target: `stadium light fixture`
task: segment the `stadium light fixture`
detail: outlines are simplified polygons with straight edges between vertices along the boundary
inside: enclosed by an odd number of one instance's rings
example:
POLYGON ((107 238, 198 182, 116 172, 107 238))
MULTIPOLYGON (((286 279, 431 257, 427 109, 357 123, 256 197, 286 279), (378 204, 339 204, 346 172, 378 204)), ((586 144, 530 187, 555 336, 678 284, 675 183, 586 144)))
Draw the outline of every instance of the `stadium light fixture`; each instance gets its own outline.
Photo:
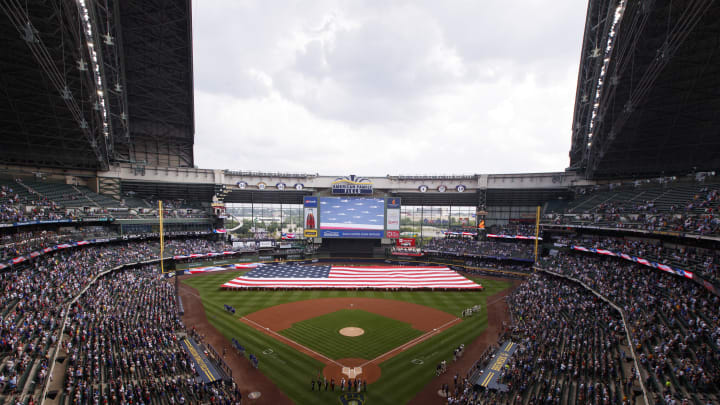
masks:
MULTIPOLYGON (((621 20, 625 10, 626 0, 621 0, 615 10, 613 20, 608 34, 608 38, 604 53, 603 62, 596 88, 593 107, 590 124, 588 130, 588 138, 591 139, 596 123, 603 117, 598 115, 603 86, 605 82, 605 77, 611 59, 610 56, 615 44, 615 38, 617 31, 617 25, 621 20)), ((600 56, 595 54, 596 47, 591 56, 600 56)), ((588 142, 588 149, 591 145, 591 142, 588 142)), ((613 79, 618 80, 614 76, 613 79)))
POLYGON ((38 43, 40 40, 36 37, 37 31, 32 25, 29 21, 28 21, 24 27, 23 32, 23 36, 22 36, 25 41, 31 43, 38 43))
POLYGON ((99 58, 95 49, 94 50, 93 33, 93 28, 88 9, 85 0, 77 0, 78 9, 81 19, 81 23, 85 36, 85 40, 88 52, 93 68, 93 73, 95 77, 95 81, 97 88, 98 100, 97 100, 102 112, 101 115, 103 131, 106 138, 109 136, 109 130, 108 115, 104 95, 104 86, 100 72, 99 58))
POLYGON ((67 85, 66 85, 62 91, 61 93, 61 97, 66 100, 68 100, 72 98, 72 94, 69 89, 67 85))

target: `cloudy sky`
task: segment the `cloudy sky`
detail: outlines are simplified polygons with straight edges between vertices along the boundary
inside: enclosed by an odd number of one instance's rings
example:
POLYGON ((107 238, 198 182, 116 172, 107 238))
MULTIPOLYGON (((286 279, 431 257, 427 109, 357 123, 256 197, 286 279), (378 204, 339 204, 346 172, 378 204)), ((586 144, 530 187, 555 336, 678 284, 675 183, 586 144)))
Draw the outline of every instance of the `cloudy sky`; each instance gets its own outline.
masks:
POLYGON ((513 173, 563 170, 568 164, 572 114, 586 6, 583 0, 353 1, 193 0, 193 17, 196 130, 195 159, 198 167, 243 170, 294 172, 344 175, 513 173))

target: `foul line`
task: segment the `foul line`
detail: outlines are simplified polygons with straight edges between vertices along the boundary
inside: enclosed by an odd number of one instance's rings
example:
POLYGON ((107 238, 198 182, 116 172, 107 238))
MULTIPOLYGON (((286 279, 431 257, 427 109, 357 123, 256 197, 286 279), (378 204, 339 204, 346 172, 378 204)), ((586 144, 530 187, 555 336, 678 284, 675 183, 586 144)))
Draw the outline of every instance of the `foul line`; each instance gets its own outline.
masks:
POLYGON ((399 346, 394 348, 387 352, 380 355, 375 358, 364 363, 359 366, 361 367, 370 364, 396 351, 403 351, 407 348, 411 347, 425 340, 433 335, 437 334, 442 332, 445 327, 457 322, 457 321, 461 321, 461 318, 456 318, 436 328, 399 346))
MULTIPOLYGON (((357 367, 363 367, 387 356, 396 351, 402 351, 419 343, 436 334, 440 333, 448 326, 462 320, 461 318, 456 318, 443 324, 426 333, 407 342, 362 364, 357 367)), ((239 318, 256 326, 260 330, 273 336, 297 346, 342 368, 347 367, 340 363, 299 343, 280 334, 246 317, 239 318)))
MULTIPOLYGON (((377 357, 362 364, 358 367, 363 367, 376 361, 396 351, 402 351, 421 342, 434 335, 442 332, 445 327, 462 320, 461 318, 455 318, 434 329, 399 346, 394 348, 389 351, 378 356, 377 357)), ((253 324, 262 331, 263 331, 304 349, 309 352, 328 361, 341 367, 347 367, 332 359, 315 351, 264 326, 246 317, 241 317, 240 319, 252 324, 253 324)), ((503 297, 485 305, 488 307, 504 299, 506 297, 503 297)), ((201 298, 200 296, 189 291, 185 291, 189 294, 201 298)))
POLYGON ((253 324, 259 328, 263 331, 271 334, 281 340, 284 340, 302 348, 307 351, 325 359, 330 362, 335 364, 341 367, 345 367, 345 366, 332 359, 304 346, 266 327, 265 327, 258 323, 245 317, 241 317, 240 319, 253 324))

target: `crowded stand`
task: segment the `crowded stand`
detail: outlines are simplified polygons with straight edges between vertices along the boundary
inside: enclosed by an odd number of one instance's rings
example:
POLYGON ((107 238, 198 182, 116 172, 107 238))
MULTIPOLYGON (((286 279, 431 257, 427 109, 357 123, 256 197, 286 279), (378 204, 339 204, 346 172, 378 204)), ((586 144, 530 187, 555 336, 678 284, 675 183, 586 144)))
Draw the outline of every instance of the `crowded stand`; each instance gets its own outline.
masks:
POLYGON ((560 238, 558 242, 567 246, 576 245, 598 249, 602 249, 639 257, 686 270, 699 275, 715 284, 720 286, 720 254, 717 249, 687 245, 676 242, 666 242, 662 240, 614 237, 603 237, 588 235, 572 239, 560 238))
POLYGON ((533 256, 534 248, 532 244, 521 242, 479 241, 467 238, 463 239, 457 238, 436 238, 429 240, 424 246, 422 250, 430 254, 436 253, 456 255, 475 256, 522 259, 530 260, 533 256))
POLYGON ((0 182, 0 223, 7 223, 58 219, 65 218, 64 213, 60 211, 60 207, 54 202, 29 189, 24 188, 19 180, 13 183, 5 181, 0 182))
MULTIPOLYGON (((51 346, 57 341, 63 310, 66 304, 83 290, 91 280, 102 272, 120 265, 150 260, 158 258, 159 245, 157 241, 142 242, 86 247, 70 250, 65 250, 38 257, 30 263, 25 263, 0 273, 0 349, 0 404, 4 395, 15 398, 36 396, 38 388, 42 386, 48 376, 48 358, 51 346)), ((188 239, 183 241, 173 241, 174 248, 182 250, 195 249, 202 251, 213 250, 217 245, 204 241, 188 239)), ((139 284, 128 284, 128 292, 135 294, 144 289, 136 288, 147 281, 144 277, 152 279, 150 275, 140 276, 129 273, 139 284)), ((84 395, 87 399, 89 392, 83 384, 81 394, 77 394, 79 385, 72 383, 72 395, 84 395)), ((75 371, 75 377, 90 374, 93 370, 75 371)), ((105 310, 103 314, 118 314, 105 310)), ((112 315, 114 320, 119 321, 116 315, 112 315)), ((87 337, 82 337, 85 346, 87 337)), ((181 382, 170 382, 175 386, 181 382)), ((141 308, 152 310, 147 306, 141 308)), ((81 401, 73 403, 89 403, 81 401)), ((142 307, 136 306, 136 311, 142 307)))
POLYGON ((720 235, 720 220, 716 210, 703 215, 689 215, 681 212, 675 213, 633 214, 623 215, 618 213, 604 214, 584 214, 577 216, 571 216, 555 214, 551 214, 547 217, 549 221, 544 224, 561 225, 570 225, 606 227, 620 229, 635 229, 653 232, 673 232, 706 235, 720 235))
POLYGON ((689 400, 698 403, 715 403, 718 399, 720 383, 720 317, 717 311, 720 299, 690 280, 623 260, 590 254, 561 252, 544 260, 541 264, 542 268, 577 279, 596 291, 625 311, 634 347, 638 356, 646 389, 654 395, 653 403, 684 403, 689 400))
MULTIPOLYGON (((627 341, 619 314, 603 301, 574 283, 555 277, 535 273, 507 299, 515 325, 507 329, 500 337, 501 342, 512 341, 520 346, 500 370, 499 383, 504 384, 507 389, 473 391, 472 380, 456 378, 448 393, 448 404, 504 403, 511 404, 626 404, 633 396, 637 381, 631 365, 625 361, 628 356, 627 341)), ((494 361, 491 352, 486 352, 475 366, 481 368, 494 361)))
POLYGON ((512 235, 531 236, 535 236, 535 224, 515 223, 510 223, 500 226, 494 226, 490 227, 488 231, 493 234, 504 235, 512 235))
POLYGON ((602 187, 597 185, 590 188, 581 188, 576 190, 577 198, 562 210, 545 212, 544 223, 558 225, 573 225, 636 229, 654 232, 662 231, 706 235, 720 235, 720 187, 714 175, 701 181, 679 182, 675 179, 662 178, 647 184, 641 180, 627 184, 612 184, 602 187))
MULTIPOLYGON (((159 234, 148 229, 144 232, 125 233, 121 235, 117 234, 115 230, 109 227, 96 226, 75 228, 69 227, 62 227, 57 232, 45 230, 34 232, 22 232, 3 235, 0 241, 0 270, 55 251, 69 249, 80 246, 86 246, 131 240, 146 239, 157 239, 159 234)), ((165 233, 167 238, 174 237, 194 238, 205 237, 212 233, 208 230, 184 230, 165 233)), ((218 244, 211 247, 198 246, 198 250, 202 250, 204 254, 212 249, 228 247, 223 244, 218 244)), ((171 253, 176 245, 172 245, 171 253)))
POLYGON ((2 375, 8 382, 3 392, 13 395, 23 393, 28 381, 32 382, 30 386, 41 382, 46 375, 47 364, 44 360, 50 346, 57 338, 56 332, 59 324, 63 307, 67 301, 75 296, 86 286, 90 279, 105 269, 129 262, 151 259, 153 253, 151 247, 145 244, 132 246, 94 247, 72 251, 65 251, 38 258, 31 266, 2 273, 2 296, 0 300, 3 310, 3 318, 1 335, 4 349, 2 375))
POLYGON ((178 240, 170 240, 165 243, 165 250, 166 254, 174 256, 179 255, 187 255, 199 253, 221 252, 233 250, 231 245, 221 241, 217 242, 204 239, 192 239, 182 240, 176 239, 178 240))
MULTIPOLYGON (((0 224, 21 224, 42 221, 73 221, 81 219, 97 218, 140 219, 158 217, 158 200, 145 200, 138 198, 127 198, 119 201, 104 195, 95 193, 84 187, 58 183, 38 183, 17 179, 13 180, 0 180, 0 224)), ((200 203, 181 200, 164 200, 164 215, 169 218, 210 218, 208 210, 202 207, 200 203)))
POLYGON ((421 247, 411 247, 397 246, 393 246, 390 250, 391 255, 404 256, 418 256, 418 257, 423 255, 421 247))
POLYGON ((505 273, 505 277, 513 277, 513 273, 527 273, 532 272, 532 262, 520 262, 500 261, 492 259, 478 258, 466 258, 464 271, 471 274, 475 274, 479 275, 486 274, 492 275, 493 273, 500 272, 505 273))
POLYGON ((101 238, 110 238, 118 236, 116 232, 106 227, 96 226, 74 228, 66 227, 56 231, 50 230, 20 232, 0 235, 0 262, 13 258, 24 255, 28 253, 61 243, 101 238))
POLYGON ((165 199, 163 200, 153 199, 148 200, 149 205, 153 207, 157 207, 159 202, 162 201, 164 209, 183 209, 200 208, 199 204, 184 200, 179 199, 171 200, 165 199))
POLYGON ((70 324, 67 330, 67 338, 61 344, 63 352, 66 356, 64 386, 58 403, 126 403, 181 404, 187 403, 230 404, 239 403, 241 396, 235 385, 224 381, 208 385, 198 377, 199 373, 189 354, 180 344, 180 337, 185 334, 174 299, 173 285, 160 276, 156 268, 150 266, 107 275, 99 279, 70 309, 70 324))

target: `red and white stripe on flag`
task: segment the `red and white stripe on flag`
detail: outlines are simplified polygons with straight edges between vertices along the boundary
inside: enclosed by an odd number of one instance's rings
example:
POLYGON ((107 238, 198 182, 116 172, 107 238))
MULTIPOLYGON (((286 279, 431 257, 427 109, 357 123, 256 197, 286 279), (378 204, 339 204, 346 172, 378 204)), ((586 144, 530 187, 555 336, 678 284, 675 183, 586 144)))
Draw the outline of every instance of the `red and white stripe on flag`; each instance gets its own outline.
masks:
POLYGON ((332 266, 328 278, 263 278, 239 277, 222 285, 224 288, 327 288, 350 289, 360 288, 377 289, 395 288, 410 289, 432 289, 436 288, 473 290, 482 289, 481 285, 474 282, 447 267, 385 266, 355 267, 347 266, 332 266))
POLYGON ((255 268, 264 265, 261 263, 239 263, 232 266, 236 269, 253 269, 255 268))

